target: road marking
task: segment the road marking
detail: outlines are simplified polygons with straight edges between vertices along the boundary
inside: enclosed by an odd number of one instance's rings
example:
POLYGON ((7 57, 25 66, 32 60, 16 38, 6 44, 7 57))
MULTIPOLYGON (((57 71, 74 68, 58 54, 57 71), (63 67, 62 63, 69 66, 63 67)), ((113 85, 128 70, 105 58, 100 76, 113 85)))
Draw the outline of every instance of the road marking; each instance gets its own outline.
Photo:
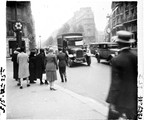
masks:
POLYGON ((79 100, 85 104, 87 104, 87 105, 101 114, 106 117, 108 113, 108 107, 107 107, 100 103, 95 100, 91 99, 91 98, 80 95, 71 91, 60 86, 55 84, 56 88, 57 88, 65 93, 66 93, 72 96, 73 97, 77 98, 79 100))

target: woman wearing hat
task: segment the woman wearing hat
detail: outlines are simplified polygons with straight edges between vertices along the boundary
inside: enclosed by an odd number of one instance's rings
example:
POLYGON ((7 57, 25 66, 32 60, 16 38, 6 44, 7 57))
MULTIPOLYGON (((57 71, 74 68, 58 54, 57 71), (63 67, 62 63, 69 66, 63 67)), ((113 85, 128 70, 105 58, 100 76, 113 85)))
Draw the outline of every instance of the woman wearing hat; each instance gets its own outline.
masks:
POLYGON ((56 90, 54 87, 54 81, 57 80, 57 76, 56 71, 58 68, 57 60, 56 56, 53 52, 53 48, 51 48, 50 47, 49 52, 46 57, 46 78, 48 82, 49 80, 50 86, 50 90, 56 90))
POLYGON ((124 117, 128 119, 134 120, 136 119, 137 103, 137 55, 131 52, 130 45, 130 44, 134 42, 136 40, 131 39, 132 33, 125 31, 118 31, 117 33, 117 37, 116 41, 121 49, 120 53, 115 57, 112 60, 112 77, 111 84, 108 96, 106 101, 110 104, 109 109, 108 119, 117 119, 121 117, 124 117))

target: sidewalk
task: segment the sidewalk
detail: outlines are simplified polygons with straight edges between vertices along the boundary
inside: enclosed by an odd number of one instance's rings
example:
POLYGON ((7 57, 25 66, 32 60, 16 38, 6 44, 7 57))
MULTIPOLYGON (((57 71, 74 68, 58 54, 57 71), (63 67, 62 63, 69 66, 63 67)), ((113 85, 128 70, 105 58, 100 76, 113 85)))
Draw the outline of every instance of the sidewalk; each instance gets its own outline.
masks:
POLYGON ((26 84, 24 84, 23 89, 19 89, 19 87, 15 85, 18 83, 12 79, 12 65, 10 61, 7 65, 8 66, 7 71, 7 119, 39 119, 68 120, 105 120, 107 114, 108 108, 97 102, 91 99, 77 94, 69 90, 63 88, 57 85, 55 85, 56 91, 50 91, 49 89, 49 85, 39 85, 39 81, 38 80, 36 84, 32 84, 30 87, 26 87, 26 84))

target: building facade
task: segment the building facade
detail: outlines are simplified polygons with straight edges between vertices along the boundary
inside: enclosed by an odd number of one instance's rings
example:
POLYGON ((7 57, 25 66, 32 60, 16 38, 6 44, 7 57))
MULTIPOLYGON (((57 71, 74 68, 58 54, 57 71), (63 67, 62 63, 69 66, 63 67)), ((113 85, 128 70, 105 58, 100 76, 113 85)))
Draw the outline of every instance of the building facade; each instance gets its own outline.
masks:
POLYGON ((15 33, 14 29, 16 22, 20 22, 22 24, 21 37, 22 46, 26 48, 25 49, 27 52, 31 50, 32 49, 34 49, 36 45, 35 40, 35 34, 34 23, 31 12, 31 3, 28 1, 7 1, 6 4, 6 43, 7 53, 7 57, 11 56, 15 48, 18 47, 18 42, 20 41, 17 41, 16 32, 15 33))
POLYGON ((112 2, 111 8, 112 10, 111 16, 110 14, 109 19, 108 25, 105 30, 108 36, 109 35, 111 37, 116 35, 116 32, 120 30, 124 30, 129 31, 133 33, 133 38, 137 40, 137 2, 135 1, 127 2, 129 1, 119 2, 115 1, 117 2, 112 2), (109 33, 108 31, 109 29, 109 33))
POLYGON ((96 42, 96 32, 97 34, 95 26, 94 15, 90 7, 85 7, 87 8, 80 8, 80 10, 75 12, 73 17, 71 17, 73 18, 69 20, 68 23, 70 26, 70 31, 73 32, 75 31, 75 28, 79 29, 82 33, 83 31, 85 45, 86 44, 88 45, 90 43, 96 42))

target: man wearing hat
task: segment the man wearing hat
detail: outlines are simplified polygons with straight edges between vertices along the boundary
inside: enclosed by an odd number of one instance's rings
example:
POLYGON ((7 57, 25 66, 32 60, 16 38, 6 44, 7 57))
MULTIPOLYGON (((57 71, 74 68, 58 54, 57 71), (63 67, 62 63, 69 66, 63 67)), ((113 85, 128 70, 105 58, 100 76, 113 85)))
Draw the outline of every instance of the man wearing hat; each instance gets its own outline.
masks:
POLYGON ((121 117, 125 117, 128 119, 136 120, 137 102, 137 55, 131 52, 130 48, 130 44, 135 42, 135 40, 133 39, 131 39, 132 33, 127 31, 118 31, 117 33, 117 37, 116 41, 121 49, 120 53, 115 57, 112 60, 112 72, 111 70, 112 75, 111 84, 108 96, 106 102, 107 102, 111 105, 109 107, 108 120, 111 119, 117 119, 121 117))

